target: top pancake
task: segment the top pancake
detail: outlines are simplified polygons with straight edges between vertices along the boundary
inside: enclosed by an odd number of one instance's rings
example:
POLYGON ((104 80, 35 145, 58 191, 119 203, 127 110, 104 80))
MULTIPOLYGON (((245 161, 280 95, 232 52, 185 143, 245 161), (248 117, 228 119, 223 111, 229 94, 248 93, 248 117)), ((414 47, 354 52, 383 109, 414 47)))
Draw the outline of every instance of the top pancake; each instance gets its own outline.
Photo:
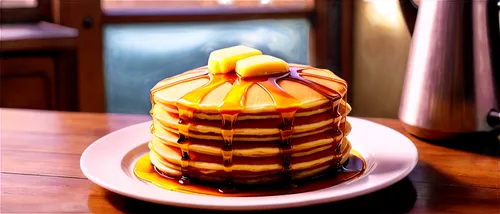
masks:
MULTIPOLYGON (((201 67, 196 69, 165 79, 156 84, 151 91, 152 93, 152 101, 165 107, 173 110, 177 110, 178 100, 188 93, 206 85, 209 81, 210 75, 207 67, 201 67), (195 77, 200 77, 200 75, 206 78, 192 78, 195 77)), ((314 109, 331 101, 325 95, 305 84, 304 84, 284 78, 277 81, 282 90, 291 95, 299 101, 299 109, 314 109)), ((275 114, 277 111, 275 103, 273 99, 268 93, 265 88, 253 83, 248 89, 242 104, 243 108, 241 114, 275 114)), ((305 79, 333 90, 339 93, 340 97, 344 96, 347 90, 343 80, 332 72, 325 69, 318 69, 310 66, 297 64, 288 64, 290 70, 302 70, 301 77, 305 79)), ((233 86, 230 82, 225 82, 212 90, 195 103, 189 103, 188 106, 194 106, 196 111, 195 114, 203 113, 207 114, 214 113, 218 113, 219 106, 223 103, 224 99, 233 86)), ((280 106, 280 108, 287 108, 287 102, 284 106, 280 106)), ((291 101, 289 105, 294 105, 291 101)))

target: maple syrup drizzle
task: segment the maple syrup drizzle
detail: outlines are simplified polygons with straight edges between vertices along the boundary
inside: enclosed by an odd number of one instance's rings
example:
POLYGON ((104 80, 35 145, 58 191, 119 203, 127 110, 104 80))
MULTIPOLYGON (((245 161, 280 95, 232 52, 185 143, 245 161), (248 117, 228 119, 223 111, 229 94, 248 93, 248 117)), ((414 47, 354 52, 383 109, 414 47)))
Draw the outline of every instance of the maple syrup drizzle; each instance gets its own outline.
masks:
POLYGON ((231 178, 232 166, 232 162, 233 150, 232 145, 235 126, 238 114, 244 109, 244 104, 246 97, 246 93, 249 88, 255 83, 251 81, 246 81, 242 79, 236 79, 233 83, 231 90, 227 93, 222 103, 218 106, 218 110, 222 118, 222 128, 221 132, 223 139, 223 145, 221 150, 223 161, 224 170, 226 173, 226 178, 227 184, 224 188, 219 191, 223 192, 227 192, 232 190, 232 182, 231 178))
MULTIPOLYGON (((208 72, 208 70, 195 69, 195 70, 180 74, 177 77, 176 75, 177 78, 180 77, 194 74, 198 74, 196 75, 188 78, 182 79, 180 79, 176 81, 162 85, 157 86, 151 89, 150 94, 151 95, 159 91, 170 87, 176 85, 181 84, 187 82, 193 81, 199 79, 205 78, 209 78, 209 76, 207 76, 208 72)), ((154 99, 150 100, 152 101, 154 105, 154 99)))
MULTIPOLYGON (((184 79, 182 79, 169 83, 152 88, 150 92, 150 100, 152 104, 152 107, 149 113, 153 117, 154 117, 153 108, 156 103, 154 97, 154 93, 170 87, 176 85, 196 80, 201 79, 205 79, 210 78, 207 76, 208 72, 207 70, 202 69, 206 67, 202 67, 195 69, 178 75, 175 77, 180 77, 189 75, 193 74, 197 74, 197 75, 184 79)), ((154 124, 151 124, 150 128, 150 132, 153 133, 155 132, 154 124)))
MULTIPOLYGON (((334 118, 342 117, 334 126, 335 132, 345 138, 345 126, 342 122, 345 118, 339 111, 340 103, 334 104, 340 99, 347 98, 340 92, 304 78, 302 76, 322 79, 339 83, 347 90, 347 85, 345 81, 328 77, 302 72, 304 70, 314 68, 306 66, 297 66, 293 65, 287 74, 279 76, 260 77, 248 78, 241 78, 233 72, 224 74, 210 74, 205 66, 185 73, 179 76, 197 74, 191 77, 156 87, 152 89, 150 94, 153 107, 155 104, 153 97, 156 92, 175 85, 205 78, 210 79, 207 83, 188 93, 178 100, 177 105, 179 116, 178 127, 179 137, 177 142, 181 150, 181 166, 182 176, 179 181, 180 184, 189 184, 189 163, 190 159, 189 152, 189 133, 192 118, 202 99, 209 93, 224 83, 231 83, 232 87, 218 107, 218 111, 222 118, 222 129, 223 145, 221 150, 223 167, 226 174, 226 185, 218 190, 222 193, 231 193, 235 191, 232 185, 231 175, 232 169, 232 159, 233 153, 232 144, 235 126, 238 116, 243 110, 248 88, 255 84, 259 86, 269 94, 273 101, 276 109, 280 116, 280 124, 279 129, 281 137, 281 142, 279 146, 282 160, 282 171, 284 179, 290 182, 292 178, 291 173, 290 155, 293 148, 293 144, 291 138, 293 134, 293 123, 296 111, 300 108, 300 101, 285 91, 279 86, 278 81, 283 80, 290 80, 308 86, 329 99, 332 105, 333 114, 334 118)), ((337 164, 341 155, 342 140, 333 149, 337 155, 331 162, 337 164)), ((342 168, 337 165, 330 164, 337 169, 342 168)), ((152 124, 150 132, 154 132, 154 127, 152 124)), ((345 112, 347 112, 347 105, 345 105, 345 112)))
POLYGON ((179 182, 184 183, 188 183, 189 177, 189 163, 190 159, 189 152, 189 144, 187 141, 189 138, 189 132, 191 125, 191 121, 193 117, 195 111, 198 107, 200 102, 207 94, 215 89, 221 85, 229 81, 232 78, 228 75, 209 75, 210 80, 205 84, 186 94, 177 101, 177 105, 179 117, 178 126, 179 137, 177 142, 181 150, 181 167, 182 177, 179 182))
MULTIPOLYGON (((343 80, 327 77, 309 73, 301 72, 306 69, 300 70, 291 70, 290 74, 293 80, 299 83, 307 86, 312 88, 319 93, 320 93, 329 99, 332 106, 332 115, 334 119, 341 117, 338 122, 334 125, 333 130, 335 131, 334 136, 342 135, 340 142, 335 146, 332 147, 334 154, 338 154, 332 159, 331 164, 334 170, 343 170, 339 163, 339 161, 342 156, 342 146, 346 131, 345 128, 345 123, 341 123, 346 117, 341 114, 339 107, 341 103, 335 104, 340 99, 346 99, 346 94, 344 97, 340 92, 317 83, 303 78, 302 76, 306 77, 307 76, 321 79, 335 82, 341 84, 345 91, 347 91, 347 83, 343 80)), ((345 108, 345 112, 347 112, 347 102, 344 106, 345 108)))
POLYGON ((280 120, 281 120, 279 128, 281 138, 281 142, 279 146, 282 162, 282 171, 284 179, 288 183, 292 181, 291 170, 290 157, 292 152, 293 146, 291 138, 293 134, 293 123, 296 111, 300 108, 300 101, 285 91, 279 86, 277 81, 284 78, 288 76, 287 74, 280 77, 274 78, 270 78, 264 81, 259 81, 257 84, 263 89, 267 92, 272 99, 276 108, 280 115, 280 120), (286 108, 283 106, 287 106, 286 108))
POLYGON ((168 190, 190 194, 219 196, 228 197, 246 197, 265 196, 280 195, 306 192, 323 189, 337 185, 346 181, 355 179, 361 176, 366 169, 366 162, 356 151, 352 151, 348 160, 342 167, 345 170, 338 172, 339 171, 328 170, 319 175, 302 180, 296 181, 298 185, 294 188, 289 188, 289 186, 275 185, 274 184, 257 186, 253 185, 242 185, 234 184, 231 189, 225 188, 219 188, 211 183, 200 181, 193 182, 189 185, 183 185, 179 183, 177 178, 174 178, 165 174, 159 170, 151 163, 149 153, 143 156, 135 163, 133 171, 135 175, 144 181, 154 185, 168 190), (227 191, 235 189, 239 191, 227 191))

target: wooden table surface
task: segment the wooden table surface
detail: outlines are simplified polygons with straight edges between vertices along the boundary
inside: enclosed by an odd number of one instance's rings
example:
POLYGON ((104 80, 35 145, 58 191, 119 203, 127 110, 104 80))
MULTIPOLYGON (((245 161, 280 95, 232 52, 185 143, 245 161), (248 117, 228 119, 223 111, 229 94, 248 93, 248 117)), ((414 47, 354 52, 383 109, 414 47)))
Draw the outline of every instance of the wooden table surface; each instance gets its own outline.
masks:
MULTIPOLYGON (((1 192, 0 205, 2 213, 61 213, 65 212, 78 213, 150 213, 154 212, 177 213, 186 209, 153 204, 125 197, 105 190, 86 179, 79 168, 79 159, 84 149, 95 140, 111 132, 124 127, 149 120, 149 116, 135 115, 72 113, 7 109, 0 109, 1 125, 1 192)), ((500 213, 500 144, 497 137, 484 135, 474 136, 466 136, 444 142, 432 143, 422 141, 405 134, 414 142, 419 152, 419 163, 408 177, 389 187, 371 194, 340 202, 296 209, 304 212, 317 211, 330 213, 352 211, 378 213, 500 213)), ((397 120, 369 118, 370 120, 387 126, 404 133, 401 125, 397 120)), ((274 210, 269 213, 289 212, 291 210, 274 210)))

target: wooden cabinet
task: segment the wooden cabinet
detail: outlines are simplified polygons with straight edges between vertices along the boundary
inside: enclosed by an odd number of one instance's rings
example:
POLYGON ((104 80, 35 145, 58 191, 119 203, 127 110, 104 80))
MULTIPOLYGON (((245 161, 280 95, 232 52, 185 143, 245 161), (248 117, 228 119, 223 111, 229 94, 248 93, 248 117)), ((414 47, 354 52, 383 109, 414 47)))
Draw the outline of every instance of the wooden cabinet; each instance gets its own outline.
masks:
POLYGON ((78 110, 77 103, 77 78, 75 47, 71 45, 71 39, 76 35, 66 32, 70 29, 62 28, 52 25, 37 25, 20 25, 2 26, 2 36, 0 46, 0 107, 11 108, 21 108, 51 110, 59 110, 74 111, 78 110))
POLYGON ((2 107, 15 108, 48 109, 55 109, 56 105, 56 97, 55 93, 56 89, 55 72, 55 67, 53 58, 49 57, 17 57, 13 58, 0 58, 0 64, 1 72, 0 76, 1 104, 2 107))

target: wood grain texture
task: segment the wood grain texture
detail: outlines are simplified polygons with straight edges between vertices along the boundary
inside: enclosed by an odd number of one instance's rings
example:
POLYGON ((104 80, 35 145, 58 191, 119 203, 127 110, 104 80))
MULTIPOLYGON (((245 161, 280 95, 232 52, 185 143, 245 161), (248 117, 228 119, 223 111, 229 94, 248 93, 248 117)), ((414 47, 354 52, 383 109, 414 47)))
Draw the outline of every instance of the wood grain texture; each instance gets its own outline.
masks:
POLYGON ((77 59, 78 101, 78 110, 86 112, 105 112, 106 107, 105 102, 104 84, 102 40, 102 21, 101 23, 102 14, 100 0, 88 0, 84 1, 54 1, 53 18, 55 23, 77 29, 79 33, 76 43, 78 47, 76 55, 77 59))
MULTIPOLYGON (((153 204, 129 198, 107 191, 87 180, 79 170, 79 158, 84 149, 94 141, 106 134, 130 125, 150 120, 149 116, 112 114, 56 112, 8 109, 1 109, 1 186, 2 213, 89 213, 139 213, 166 212, 173 213, 186 211, 186 209, 153 204)), ((335 203, 294 209, 306 212, 321 212, 325 210, 340 212, 356 211, 375 213, 500 213, 500 143, 497 136, 485 135, 463 136, 443 142, 424 142, 405 133, 401 125, 397 120, 374 118, 366 118, 372 121, 389 127, 406 135, 415 143, 419 152, 419 163, 408 177, 389 187, 368 195, 335 203)), ((266 213, 290 213, 289 209, 270 211, 266 213)))
POLYGON ((76 49, 76 39, 78 35, 78 31, 76 29, 63 26, 46 22, 37 22, 39 23, 2 25, 0 27, 1 34, 0 39, 0 52, 15 51, 22 51, 59 50, 76 49))
POLYGON ((10 57, 0 58, 0 68, 1 72, 0 77, 0 101, 1 99, 0 106, 8 108, 21 108, 42 109, 53 110, 57 101, 56 92, 56 73, 54 60, 48 56, 43 56, 41 57, 10 57))

